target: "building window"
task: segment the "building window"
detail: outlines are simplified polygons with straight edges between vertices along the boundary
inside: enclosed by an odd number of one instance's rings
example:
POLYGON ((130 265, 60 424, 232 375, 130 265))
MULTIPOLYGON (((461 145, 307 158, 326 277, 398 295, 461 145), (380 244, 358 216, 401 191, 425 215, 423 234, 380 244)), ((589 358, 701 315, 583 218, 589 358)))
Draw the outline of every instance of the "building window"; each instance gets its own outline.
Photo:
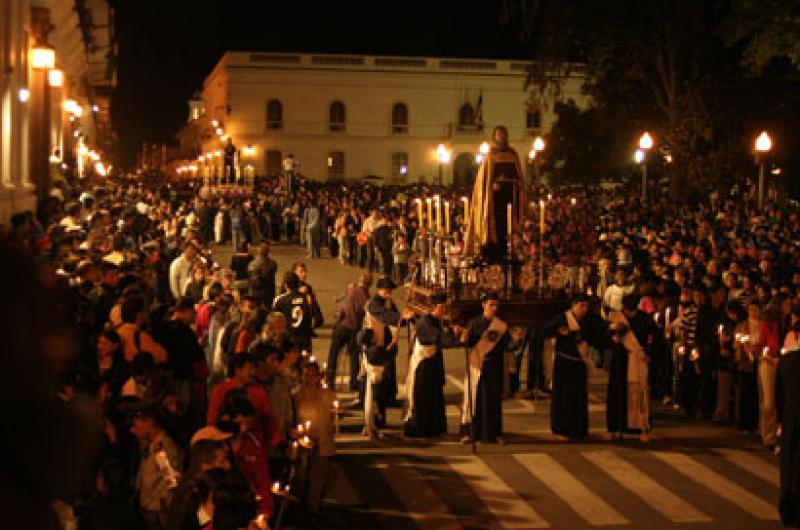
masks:
POLYGON ((267 130, 279 130, 283 128, 283 122, 282 103, 276 99, 272 99, 267 104, 266 115, 267 113, 267 130))
POLYGON ((475 111, 474 107, 470 103, 465 103, 460 107, 459 112, 459 128, 464 129, 471 129, 475 128, 476 124, 476 120, 475 111))
POLYGON ((402 103, 396 103, 392 109, 392 134, 406 134, 408 131, 408 108, 406 104, 402 103))
POLYGON ((530 131, 538 131, 541 127, 541 112, 538 110, 529 109, 526 113, 526 128, 530 131))
POLYGON ((344 152, 340 151, 329 152, 327 159, 328 177, 332 180, 339 180, 344 178, 344 152))
POLYGON ((408 172, 408 154, 403 152, 402 152, 392 154, 392 167, 391 174, 393 179, 397 179, 404 180, 408 172))
POLYGON ((345 129, 346 118, 345 109, 345 105, 340 101, 335 101, 330 105, 329 112, 329 130, 333 132, 343 132, 345 129))
POLYGON ((280 175, 282 170, 282 154, 280 150, 266 150, 266 162, 265 164, 267 176, 273 176, 280 175))

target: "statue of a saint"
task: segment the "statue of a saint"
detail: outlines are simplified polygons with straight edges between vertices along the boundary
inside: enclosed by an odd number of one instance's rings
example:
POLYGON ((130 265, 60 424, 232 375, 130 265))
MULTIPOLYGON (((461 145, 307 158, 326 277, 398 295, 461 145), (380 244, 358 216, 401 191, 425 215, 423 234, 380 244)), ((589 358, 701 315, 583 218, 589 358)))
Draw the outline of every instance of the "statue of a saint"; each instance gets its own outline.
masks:
POLYGON ((512 231, 517 229, 521 221, 525 206, 525 198, 522 168, 516 151, 508 145, 508 132, 505 126, 497 126, 492 133, 492 147, 482 162, 475 180, 466 232, 464 252, 468 255, 482 254, 489 263, 502 263, 507 251, 507 245, 510 221, 512 231))

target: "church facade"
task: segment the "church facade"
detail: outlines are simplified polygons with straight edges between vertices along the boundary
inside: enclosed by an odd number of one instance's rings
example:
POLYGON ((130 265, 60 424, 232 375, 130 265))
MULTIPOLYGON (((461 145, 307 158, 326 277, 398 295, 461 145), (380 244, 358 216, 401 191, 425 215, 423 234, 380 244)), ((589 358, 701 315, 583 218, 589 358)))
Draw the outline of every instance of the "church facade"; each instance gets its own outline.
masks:
POLYGON ((584 79, 581 73, 559 78, 559 90, 549 87, 542 92, 525 88, 529 61, 454 58, 243 52, 228 52, 222 57, 191 102, 189 123, 176 135, 181 145, 183 170, 206 176, 221 171, 221 151, 230 136, 239 150, 238 165, 244 176, 280 174, 282 160, 291 154, 299 166, 297 170, 308 178, 323 180, 372 178, 379 182, 425 182, 468 183, 474 175, 480 143, 488 140, 495 125, 507 126, 511 144, 525 161, 535 136, 546 135, 555 119, 554 109, 557 99, 572 100, 582 106, 586 103, 580 89, 584 79))

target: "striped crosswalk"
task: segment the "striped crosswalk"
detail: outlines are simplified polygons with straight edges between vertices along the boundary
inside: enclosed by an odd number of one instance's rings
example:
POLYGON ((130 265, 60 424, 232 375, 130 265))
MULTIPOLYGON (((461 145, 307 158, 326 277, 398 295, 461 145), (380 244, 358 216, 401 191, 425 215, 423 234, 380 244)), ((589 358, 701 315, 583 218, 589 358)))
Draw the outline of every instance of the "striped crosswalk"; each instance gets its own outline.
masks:
POLYGON ((467 528, 527 529, 548 528, 640 528, 644 527, 685 528, 749 527, 778 528, 776 503, 778 491, 777 468, 761 454, 735 449, 721 448, 688 453, 676 451, 634 451, 621 448, 587 449, 483 455, 429 456, 391 454, 347 455, 339 457, 340 476, 329 502, 340 509, 369 510, 383 528, 436 529, 459 530, 467 528), (367 477, 361 474, 368 467, 367 477))

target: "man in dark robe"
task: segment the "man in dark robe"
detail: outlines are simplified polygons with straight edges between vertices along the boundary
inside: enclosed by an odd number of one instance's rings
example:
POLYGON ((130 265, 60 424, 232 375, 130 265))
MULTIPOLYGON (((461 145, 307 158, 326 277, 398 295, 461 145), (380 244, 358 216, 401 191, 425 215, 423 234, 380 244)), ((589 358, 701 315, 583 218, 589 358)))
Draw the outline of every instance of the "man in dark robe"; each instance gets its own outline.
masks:
POLYGON ((499 306, 499 295, 495 292, 488 292, 482 296, 483 313, 469 321, 461 339, 469 349, 469 376, 465 382, 465 396, 462 406, 461 443, 470 443, 473 439, 492 443, 505 444, 505 440, 502 436, 503 361, 505 352, 517 350, 524 337, 524 332, 517 328, 513 330, 514 339, 511 335, 507 324, 496 316, 499 306))
MULTIPOLYGON (((384 428, 386 424, 386 408, 394 396, 392 388, 399 336, 398 329, 401 324, 401 315, 392 299, 392 291, 397 286, 388 278, 381 278, 377 283, 377 293, 370 298, 366 305, 363 327, 361 335, 365 347, 364 364, 366 373, 365 394, 363 398, 364 407, 365 425, 363 434, 374 438, 379 437, 379 429, 384 428)), ((411 316, 411 312, 405 312, 402 317, 407 318, 411 316)))
MULTIPOLYGON (((781 487, 779 508, 782 524, 791 527, 800 527, 800 350, 796 338, 795 345, 791 351, 785 351, 778 361, 776 380, 776 402, 778 429, 780 444, 780 483, 781 487)), ((800 337, 800 331, 791 331, 790 336, 800 337)))
POLYGON ((511 230, 516 229, 520 225, 525 209, 523 175, 518 155, 508 144, 508 131, 504 126, 497 126, 493 131, 492 136, 493 146, 478 170, 472 194, 472 205, 467 222, 464 251, 468 255, 481 254, 491 263, 501 263, 507 252, 508 218, 508 208, 511 207, 511 230))
POLYGON ((417 319, 415 324, 416 334, 407 379, 408 407, 404 430, 406 437, 436 437, 445 433, 447 428, 446 422, 444 392, 445 376, 443 356, 443 348, 451 348, 460 345, 460 333, 464 330, 458 326, 446 327, 442 320, 446 312, 447 296, 443 293, 436 293, 431 296, 433 308, 430 313, 417 319))
POLYGON ((553 387, 551 405, 551 430, 555 434, 573 439, 585 438, 588 433, 588 406, 587 365, 584 359, 589 351, 582 323, 589 307, 589 300, 586 295, 580 294, 573 299, 570 309, 554 317, 544 328, 544 339, 555 338, 555 356, 553 372, 553 387))

